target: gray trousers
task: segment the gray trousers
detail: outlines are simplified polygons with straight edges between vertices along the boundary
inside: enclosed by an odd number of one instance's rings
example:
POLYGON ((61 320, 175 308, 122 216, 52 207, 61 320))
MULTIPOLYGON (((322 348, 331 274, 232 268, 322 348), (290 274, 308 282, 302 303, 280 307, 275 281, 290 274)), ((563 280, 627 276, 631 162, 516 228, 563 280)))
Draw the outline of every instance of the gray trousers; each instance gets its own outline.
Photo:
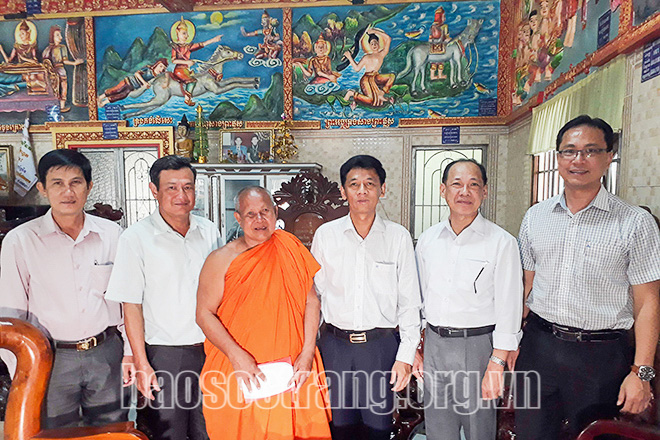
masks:
POLYGON ((481 385, 486 367, 492 352, 492 334, 467 337, 441 337, 427 326, 424 347, 424 395, 426 434, 428 440, 459 440, 462 426, 466 440, 496 440, 496 416, 495 401, 486 401, 481 398, 481 385))
POLYGON ((123 344, 120 336, 116 332, 98 346, 86 351, 78 351, 74 349, 55 349, 53 368, 47 392, 45 426, 49 428, 67 427, 84 425, 91 426, 99 426, 128 420, 128 405, 122 405, 122 401, 128 393, 127 388, 123 388, 121 364, 123 353, 123 344))

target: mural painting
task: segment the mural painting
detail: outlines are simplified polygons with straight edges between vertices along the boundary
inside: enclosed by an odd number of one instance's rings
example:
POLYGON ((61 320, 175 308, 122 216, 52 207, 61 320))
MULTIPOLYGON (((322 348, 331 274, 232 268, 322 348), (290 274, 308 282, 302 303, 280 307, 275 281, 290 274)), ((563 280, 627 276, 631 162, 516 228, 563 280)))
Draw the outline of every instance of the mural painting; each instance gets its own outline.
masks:
POLYGON ((119 105, 121 117, 134 125, 173 125, 185 115, 190 120, 195 120, 195 107, 201 106, 212 128, 217 121, 236 120, 278 120, 283 111, 282 48, 281 32, 282 10, 260 10, 199 12, 180 15, 174 14, 150 14, 116 17, 102 17, 95 20, 96 35, 98 107, 100 119, 108 119, 105 111, 108 104, 119 105))
POLYGON ((637 26, 641 24, 660 10, 660 0, 632 0, 633 8, 633 25, 637 26))
POLYGON ((601 24, 601 38, 608 42, 615 38, 618 34, 620 7, 622 0, 519 0, 516 24, 517 39, 512 55, 515 60, 515 73, 513 99, 513 105, 518 106, 524 103, 532 96, 544 90, 547 85, 584 59, 587 54, 595 52, 599 47, 599 20, 601 24), (604 17, 609 23, 606 27, 602 27, 604 17))
POLYGON ((399 118, 460 117, 480 116, 480 101, 486 99, 494 101, 496 97, 499 37, 499 1, 467 2, 417 3, 397 5, 297 8, 293 10, 292 36, 294 120, 324 120, 327 128, 343 118, 362 118, 386 121, 381 125, 395 125, 399 118))
POLYGON ((53 121, 61 118, 65 120, 88 120, 88 106, 84 19, 80 18, 51 20, 21 20, 0 22, 0 110, 3 124, 14 124, 24 122, 26 112, 31 112, 32 123, 43 124, 50 114, 53 121))

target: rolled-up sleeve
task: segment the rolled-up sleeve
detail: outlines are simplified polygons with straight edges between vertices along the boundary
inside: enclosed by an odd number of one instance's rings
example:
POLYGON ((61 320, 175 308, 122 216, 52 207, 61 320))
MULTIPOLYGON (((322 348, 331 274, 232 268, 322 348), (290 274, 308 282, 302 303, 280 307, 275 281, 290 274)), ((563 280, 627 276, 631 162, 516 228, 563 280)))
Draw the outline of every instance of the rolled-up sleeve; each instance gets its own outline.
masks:
POLYGON ((522 337, 521 326, 523 303, 523 293, 522 270, 519 251, 515 238, 509 236, 503 244, 498 256, 496 265, 494 269, 494 280, 495 328, 493 335, 493 348, 510 351, 516 350, 522 337))

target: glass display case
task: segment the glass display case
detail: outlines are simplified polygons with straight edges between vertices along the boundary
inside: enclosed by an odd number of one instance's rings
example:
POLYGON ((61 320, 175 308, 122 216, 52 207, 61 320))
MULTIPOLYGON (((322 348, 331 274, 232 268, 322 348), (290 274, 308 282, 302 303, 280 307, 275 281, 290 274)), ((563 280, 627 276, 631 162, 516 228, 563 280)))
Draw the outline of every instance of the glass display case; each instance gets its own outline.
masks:
POLYGON ((322 166, 315 163, 291 164, 267 164, 192 164, 197 171, 196 186, 196 205, 194 213, 209 219, 217 225, 225 242, 231 241, 241 233, 238 225, 234 217, 234 198, 241 189, 247 186, 254 185, 263 186, 273 194, 286 182, 299 173, 308 171, 321 172, 322 166))

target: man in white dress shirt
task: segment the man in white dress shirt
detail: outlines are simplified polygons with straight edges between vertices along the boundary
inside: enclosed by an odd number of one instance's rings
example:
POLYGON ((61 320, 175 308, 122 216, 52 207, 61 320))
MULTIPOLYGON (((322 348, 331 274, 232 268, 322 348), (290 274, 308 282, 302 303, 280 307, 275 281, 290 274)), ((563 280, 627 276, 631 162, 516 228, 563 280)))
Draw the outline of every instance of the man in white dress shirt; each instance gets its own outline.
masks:
POLYGON ((199 274, 206 257, 220 245, 219 230, 210 220, 190 214, 195 204, 195 172, 188 159, 177 156, 166 156, 155 161, 150 170, 150 188, 158 203, 158 209, 150 216, 129 227, 121 236, 118 247, 116 264, 109 282, 107 297, 124 303, 127 334, 134 354, 138 390, 150 401, 145 409, 145 424, 157 440, 208 439, 203 417, 198 377, 205 360, 203 347, 204 335, 195 322, 196 296, 199 274))
POLYGON ((485 167, 472 159, 459 159, 447 165, 442 176, 441 193, 449 207, 449 219, 439 223, 424 232, 417 243, 416 252, 425 316, 427 321, 422 369, 420 356, 416 360, 414 369, 417 377, 423 370, 426 432, 428 438, 434 440, 459 440, 462 426, 466 440, 496 439, 496 412, 494 402, 486 402, 502 395, 503 372, 509 352, 516 350, 522 334, 520 328, 522 313, 522 268, 516 239, 500 227, 482 217, 478 210, 487 195, 487 180, 485 167))
POLYGON ((394 392, 402 390, 408 383, 419 337, 421 307, 412 240, 408 231, 400 225, 383 219, 375 212, 379 199, 384 194, 386 173, 378 159, 367 155, 359 155, 348 160, 340 169, 341 194, 349 202, 349 215, 325 224, 317 230, 312 243, 312 253, 322 267, 315 277, 315 286, 321 300, 321 309, 324 322, 319 346, 328 378, 333 417, 332 426, 333 439, 353 439, 390 440, 394 392))
MULTIPOLYGON (((108 301, 104 296, 114 261, 121 227, 111 221, 86 214, 84 207, 93 185, 91 165, 85 156, 73 150, 54 150, 43 156, 38 165, 38 191, 48 199, 51 209, 43 216, 23 224, 10 231, 4 239, 0 256, 0 316, 18 317, 34 324, 50 338, 54 353, 54 361, 46 398, 45 427, 50 428, 84 425, 98 426, 127 420, 128 411, 122 404, 122 359, 125 364, 124 385, 131 384, 132 359, 128 343, 124 344, 117 328, 122 326, 120 303, 108 301)), ((12 374, 16 366, 15 356, 3 349, 2 356, 12 374)))

